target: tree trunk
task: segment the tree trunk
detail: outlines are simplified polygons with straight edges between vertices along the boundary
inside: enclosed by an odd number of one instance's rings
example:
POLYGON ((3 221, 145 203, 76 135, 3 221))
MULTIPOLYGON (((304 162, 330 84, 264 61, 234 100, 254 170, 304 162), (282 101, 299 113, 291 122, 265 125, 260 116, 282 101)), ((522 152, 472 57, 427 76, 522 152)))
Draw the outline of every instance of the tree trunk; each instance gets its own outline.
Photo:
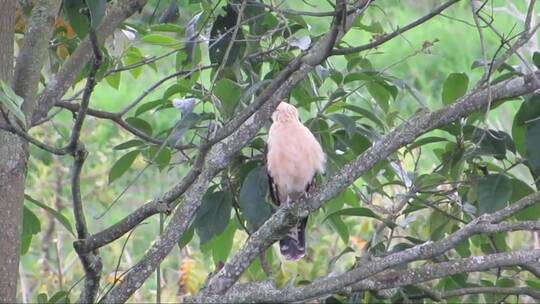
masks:
MULTIPOLYGON (((0 130, 0 249, 0 302, 15 302, 16 298, 22 222, 22 212, 27 161, 27 144, 14 135, 0 130)), ((13 46, 16 0, 2 0, 0 6, 0 79, 9 84, 13 73, 13 46)), ((3 122, 3 117, 0 117, 0 122, 3 122)))

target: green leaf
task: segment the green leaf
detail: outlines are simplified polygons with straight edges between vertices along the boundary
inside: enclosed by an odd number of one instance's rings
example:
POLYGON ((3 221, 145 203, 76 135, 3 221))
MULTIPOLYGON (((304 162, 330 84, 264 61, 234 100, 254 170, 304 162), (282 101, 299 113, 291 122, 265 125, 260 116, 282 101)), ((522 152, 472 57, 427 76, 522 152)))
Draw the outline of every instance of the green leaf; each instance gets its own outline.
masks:
POLYGON ((181 249, 187 245, 192 239, 194 234, 194 231, 195 229, 193 225, 189 227, 180 238, 178 242, 179 249, 181 249))
POLYGON ((120 85, 121 79, 121 74, 123 73, 117 72, 111 74, 105 78, 106 82, 113 88, 117 90, 118 90, 120 85))
POLYGON ((491 175, 484 176, 478 179, 477 185, 478 209, 478 214, 492 213, 505 207, 512 194, 512 186, 508 177, 498 174, 489 174, 491 175))
POLYGON ((343 80, 343 83, 346 84, 350 82, 357 81, 371 81, 373 80, 373 76, 371 73, 363 72, 354 72, 346 75, 343 80))
POLYGON ((30 202, 38 206, 48 212, 58 221, 74 236, 75 236, 74 232, 73 231, 72 225, 68 218, 58 211, 40 202, 33 198, 29 195, 25 194, 25 199, 30 202))
POLYGON ((81 10, 86 9, 87 6, 84 0, 63 0, 63 9, 71 26, 73 30, 81 40, 87 35, 90 27, 90 22, 87 16, 83 14, 81 14, 81 10))
POLYGON ((382 218, 369 209, 360 207, 358 208, 348 208, 337 211, 330 214, 326 216, 326 217, 323 221, 331 217, 338 216, 357 216, 374 218, 384 222, 386 225, 392 228, 396 226, 395 224, 390 221, 387 220, 382 218))
POLYGON ((268 179, 266 171, 263 167, 256 167, 250 171, 244 180, 239 195, 239 201, 240 209, 244 218, 256 229, 259 227, 270 217, 272 213, 270 205, 266 201, 266 197, 268 190, 268 179))
MULTIPOLYGON (((124 56, 123 61, 123 62, 125 66, 130 66, 141 62, 144 58, 144 57, 141 52, 138 48, 132 46, 127 49, 124 56)), ((132 74, 134 78, 138 78, 142 71, 142 67, 140 65, 139 67, 130 69, 130 73, 132 74)))
POLYGON ((168 99, 172 96, 176 94, 178 94, 182 95, 187 93, 191 91, 189 85, 190 87, 188 80, 184 79, 180 79, 175 83, 168 87, 162 97, 164 99, 168 99))
POLYGON ((534 52, 533 57, 533 62, 537 69, 540 69, 540 53, 538 52, 534 52))
POLYGON ((101 21, 103 16, 104 16, 107 4, 107 0, 86 0, 87 5, 90 11, 91 27, 96 30, 101 21))
POLYGON ((517 125, 524 126, 533 121, 534 121, 540 117, 540 93, 536 93, 529 96, 525 97, 525 101, 523 102, 514 119, 517 125))
POLYGON ((128 124, 142 132, 148 135, 152 135, 152 128, 150 124, 146 121, 138 117, 129 117, 124 120, 128 123, 128 124))
POLYGON ((448 105, 454 102, 461 97, 467 92, 469 80, 467 75, 464 73, 451 73, 447 78, 443 86, 442 96, 442 100, 444 105, 448 105))
POLYGON ((471 156, 482 155, 491 155, 497 159, 501 160, 506 158, 507 142, 509 150, 515 151, 515 147, 511 138, 506 132, 502 131, 492 130, 493 129, 486 130, 478 128, 475 128, 472 135, 472 141, 477 145, 474 149, 470 154, 471 156))
POLYGON ((143 41, 150 44, 165 46, 172 46, 176 47, 180 45, 180 42, 172 37, 160 34, 149 34, 142 37, 143 41))
POLYGON ((389 106, 390 92, 379 82, 371 82, 366 85, 367 89, 371 96, 375 99, 377 103, 381 108, 384 112, 388 112, 389 108, 389 106))
POLYGON ((343 242, 347 245, 349 241, 349 233, 348 228, 347 226, 339 216, 332 216, 328 218, 331 225, 334 229, 339 235, 343 242))
POLYGON ((535 174, 540 174, 540 119, 527 125, 525 136, 525 144, 526 152, 528 163, 528 165, 535 174))
MULTIPOLYGON (((178 51, 175 57, 175 66, 177 70, 179 70, 181 69, 183 65, 187 63, 188 57, 185 51, 178 51)), ((187 46, 186 44, 186 48, 187 50, 187 46)))
POLYGON ((230 115, 233 114, 235 108, 242 94, 242 88, 236 83, 226 78, 222 78, 224 79, 219 80, 214 87, 214 94, 221 100, 222 106, 226 113, 230 115))
MULTIPOLYGON (((534 193, 534 189, 529 186, 528 184, 521 180, 517 179, 511 179, 512 189, 512 194, 510 200, 511 204, 516 202, 522 198, 533 193, 534 193)), ((536 203, 529 207, 517 212, 513 215, 516 219, 521 221, 532 220, 537 220, 540 216, 540 203, 536 203)))
POLYGON ((184 28, 172 23, 163 23, 159 24, 151 25, 151 31, 169 32, 179 34, 184 32, 184 28))
POLYGON ((14 92, 4 81, 0 80, 0 105, 4 105, 6 109, 16 117, 23 125, 26 129, 26 115, 22 112, 21 107, 24 100, 14 92))
POLYGON ((34 235, 22 235, 21 238, 21 247, 20 252, 21 256, 26 254, 29 250, 33 236, 34 235))
POLYGON ((340 125, 345 131, 350 138, 356 131, 356 122, 350 117, 346 115, 338 113, 339 114, 335 114, 329 115, 329 118, 340 125))
POLYGON ((355 23, 354 27, 360 29, 364 30, 371 33, 379 34, 384 32, 383 28, 380 22, 376 21, 372 21, 371 24, 367 25, 361 23, 360 19, 355 23))
POLYGON ((468 239, 465 240, 461 242, 456 245, 455 249, 462 258, 466 258, 471 256, 470 245, 470 243, 468 239))
POLYGON ((43 150, 39 148, 34 145, 30 145, 29 147, 31 156, 31 158, 37 159, 44 163, 45 165, 50 166, 53 160, 52 154, 50 152, 43 150))
POLYGON ((48 300, 47 294, 43 293, 41 293, 39 294, 38 295, 36 299, 39 304, 44 303, 46 304, 48 300))
POLYGON ((211 240, 214 236, 221 234, 225 229, 229 221, 232 205, 232 195, 230 191, 220 191, 212 193, 208 192, 203 197, 201 206, 198 211, 194 222, 194 226, 199 237, 201 244, 204 244, 211 240))
POLYGON ((424 174, 419 176, 414 182, 417 187, 421 189, 426 188, 436 187, 447 180, 448 179, 444 176, 438 173, 433 173, 429 174, 424 174))
POLYGON ((149 148, 149 160, 153 160, 153 164, 154 162, 158 167, 160 171, 164 169, 165 167, 169 165, 171 158, 171 150, 167 147, 163 147, 159 153, 158 155, 157 152, 158 152, 160 148, 161 147, 156 145, 149 148))
POLYGON ((163 105, 167 103, 168 102, 167 100, 159 99, 157 100, 151 101, 143 104, 138 107, 137 108, 135 112, 135 116, 138 116, 146 112, 163 105))
POLYGON ((501 277, 497 279, 496 286, 503 287, 512 287, 516 286, 516 281, 515 283, 514 279, 507 277, 501 277))
POLYGON ((22 234, 21 245, 21 256, 27 253, 33 236, 41 231, 41 224, 38 217, 27 207, 23 205, 23 216, 22 231, 21 236, 22 234))
POLYGON ((22 234, 23 234, 31 235, 39 233, 41 230, 41 225, 39 219, 28 207, 24 206, 23 215, 23 221, 22 234))
POLYGON ((426 137, 418 139, 410 145, 409 144, 408 149, 413 150, 417 148, 431 143, 442 142, 446 142, 449 140, 443 137, 432 136, 430 137, 426 137))
POLYGON ((140 140, 136 139, 132 139, 120 144, 112 148, 115 150, 121 150, 128 149, 130 148, 139 146, 144 145, 144 142, 140 140))
POLYGON ((362 108, 358 106, 353 105, 343 102, 338 102, 340 103, 336 103, 326 109, 328 113, 338 110, 340 110, 343 108, 355 112, 359 114, 363 117, 373 122, 378 125, 381 129, 384 129, 384 124, 381 119, 378 118, 374 113, 374 111, 362 108))
POLYGON ((445 215, 438 211, 433 211, 427 223, 429 228, 430 234, 430 239, 433 241, 437 241, 443 238, 446 233, 449 232, 448 229, 451 224, 447 219, 445 215))
POLYGON ((540 291, 540 280, 535 279, 533 280, 527 280, 525 281, 529 287, 530 287, 537 290, 538 291, 540 291))
POLYGON ((227 226, 224 232, 216 236, 209 242, 205 244, 212 248, 212 255, 214 262, 216 265, 220 262, 225 263, 231 251, 233 244, 234 236, 237 230, 237 226, 235 221, 231 220, 227 226))
POLYGON ((527 149, 525 144, 526 140, 526 135, 528 126, 531 122, 535 123, 540 115, 540 94, 537 93, 530 96, 526 97, 520 108, 514 117, 512 128, 512 138, 517 150, 521 156, 526 157, 527 155, 527 149))
POLYGON ((120 158, 115 162, 110 170, 108 179, 110 184, 120 177, 129 169, 140 152, 140 150, 135 150, 127 153, 120 158))
POLYGON ((55 293, 48 301, 49 304, 62 303, 68 303, 70 302, 69 297, 69 292, 65 291, 59 291, 55 293))
POLYGON ((23 103, 23 99, 14 92, 10 86, 6 84, 3 80, 0 80, 0 84, 2 92, 18 107, 20 108, 21 107, 23 103))

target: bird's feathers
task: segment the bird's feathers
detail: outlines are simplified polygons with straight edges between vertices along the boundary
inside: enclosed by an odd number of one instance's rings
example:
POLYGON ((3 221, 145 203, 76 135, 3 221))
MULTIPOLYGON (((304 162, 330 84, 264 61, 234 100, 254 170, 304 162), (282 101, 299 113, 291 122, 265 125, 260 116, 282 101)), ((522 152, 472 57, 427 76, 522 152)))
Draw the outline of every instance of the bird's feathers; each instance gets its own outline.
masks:
POLYGON ((289 230, 286 236, 282 238, 279 242, 280 250, 281 254, 288 260, 297 260, 301 258, 305 255, 306 249, 305 230, 307 223, 307 216, 306 218, 301 219, 297 225, 289 230))
MULTIPOLYGON (((325 165, 325 156, 322 148, 313 134, 299 121, 297 109, 289 104, 282 102, 272 115, 273 122, 269 131, 266 150, 266 167, 268 172, 271 197, 277 205, 288 204, 298 199, 306 193, 317 172, 323 173, 325 165)), ((298 226, 292 229, 287 236, 280 241, 281 253, 288 259, 296 260, 305 254, 305 229, 307 218, 300 220, 298 226)))

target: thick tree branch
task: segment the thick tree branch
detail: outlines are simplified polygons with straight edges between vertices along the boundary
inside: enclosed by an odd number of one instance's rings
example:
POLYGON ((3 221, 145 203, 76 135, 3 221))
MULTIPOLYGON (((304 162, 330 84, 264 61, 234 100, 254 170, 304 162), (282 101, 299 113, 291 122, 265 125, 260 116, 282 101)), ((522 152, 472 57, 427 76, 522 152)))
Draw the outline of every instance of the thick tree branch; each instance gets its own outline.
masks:
POLYGON ((29 121, 35 106, 35 99, 41 74, 41 70, 45 61, 50 39, 53 31, 53 24, 59 9, 61 0, 42 0, 37 3, 33 9, 26 30, 23 45, 18 57, 14 72, 13 83, 13 88, 16 93, 24 99, 22 110, 27 116, 27 122, 29 121))
MULTIPOLYGON (((54 105, 65 93, 70 86, 92 56, 92 49, 90 39, 86 38, 69 57, 59 70, 54 79, 50 80, 44 90, 38 97, 37 106, 34 114, 30 122, 34 123, 47 116, 48 112, 54 105)), ((142 8, 146 2, 145 0, 118 0, 116 4, 109 9, 97 29, 96 33, 99 41, 103 41, 112 34, 117 27, 127 18, 142 8)))
MULTIPOLYGON (((219 286, 229 286, 234 283, 253 261, 276 240, 281 238, 284 234, 295 222, 296 216, 306 216, 308 212, 312 212, 320 208, 322 204, 341 192, 365 172, 370 169, 379 161, 385 159, 400 148, 412 142, 419 136, 429 131, 452 122, 473 112, 484 108, 488 105, 489 99, 487 89, 482 91, 469 93, 454 104, 435 112, 421 110, 369 148, 354 161, 346 165, 320 187, 316 188, 309 193, 309 199, 300 201, 287 208, 281 208, 249 238, 247 243, 240 250, 210 281, 211 290, 221 290, 219 286)), ((532 79, 532 74, 526 77, 518 78, 497 85, 492 88, 492 94, 493 100, 504 100, 532 92, 537 89, 532 79)))
MULTIPOLYGON (((0 194, 2 198, 0 205, 3 211, 0 215, 0 253, 2 257, 0 263, 0 274, 15 274, 0 276, 0 302, 15 302, 17 298, 17 283, 18 279, 16 275, 19 271, 20 249, 21 242, 20 237, 22 230, 21 220, 23 215, 23 208, 25 177, 26 158, 24 142, 13 135, 0 130, 0 160, 0 194), (16 171, 17 167, 22 168, 16 171)), ((0 58, 0 79, 7 84, 11 83, 13 73, 16 0, 0 1, 0 58)), ((7 122, 0 114, 0 124, 7 122)))
MULTIPOLYGON (((256 302, 275 303, 307 301, 332 293, 343 292, 348 293, 367 290, 378 291, 390 289, 433 280, 457 274, 485 271, 495 268, 513 266, 536 260, 540 257, 540 250, 524 250, 492 254, 426 265, 414 268, 398 270, 389 270, 368 278, 348 287, 342 282, 343 276, 337 276, 327 279, 336 282, 331 289, 317 281, 311 284, 297 288, 286 288, 282 290, 278 290, 268 282, 260 283, 250 283, 234 287, 224 296, 211 296, 204 299, 206 303, 235 303, 256 302)), ((458 289, 458 290, 436 295, 439 299, 451 296, 458 296, 467 294, 475 289, 458 289)), ((477 289, 476 293, 488 292, 484 289, 477 289)), ((509 294, 513 294, 517 291, 506 290, 509 294)), ((540 295, 537 291, 534 296, 540 295)))
MULTIPOLYGON (((180 236, 187 230, 195 213, 200 205, 202 196, 205 192, 210 181, 217 173, 225 167, 233 155, 253 138, 261 127, 267 122, 272 111, 285 96, 289 94, 293 87, 313 70, 314 66, 318 64, 328 56, 328 52, 331 48, 330 43, 333 45, 345 34, 341 29, 336 32, 333 28, 328 34, 313 45, 307 53, 302 56, 300 62, 294 59, 295 71, 287 71, 288 75, 284 77, 280 76, 269 85, 256 99, 255 104, 264 105, 254 116, 246 115, 244 121, 239 121, 239 127, 228 131, 232 132, 230 136, 225 135, 223 139, 210 147, 205 145, 209 149, 207 155, 201 152, 198 158, 203 165, 197 172, 192 170, 190 174, 194 175, 194 180, 184 194, 184 202, 175 212, 168 226, 160 238, 148 251, 140 262, 126 275, 124 279, 103 301, 108 302, 121 302, 126 300, 142 283, 149 276, 175 245, 180 236), (278 82, 282 85, 274 85, 278 82), (277 86, 277 89, 271 89, 277 86)), ((342 28, 342 22, 334 22, 332 27, 348 30, 361 11, 356 11, 351 15, 347 16, 347 25, 342 28)), ((362 8, 369 4, 370 0, 357 1, 356 5, 363 4, 362 8)), ((337 14, 335 21, 340 19, 341 14, 337 14)))
POLYGON ((114 225, 95 234, 89 236, 83 240, 77 240, 74 244, 78 252, 88 252, 102 247, 118 239, 141 223, 146 219, 153 215, 163 213, 168 213, 171 211, 171 207, 164 203, 157 201, 153 201, 153 202, 145 204, 136 210, 114 225))
POLYGON ((494 294, 511 295, 527 295, 535 299, 540 299, 540 292, 537 291, 531 288, 523 287, 473 287, 469 288, 462 288, 448 291, 444 292, 439 292, 434 290, 430 290, 431 294, 428 294, 420 296, 413 296, 409 297, 410 299, 429 298, 433 299, 435 301, 440 301, 443 299, 447 299, 462 296, 477 294, 483 294, 490 295, 494 294))
MULTIPOLYGON (((432 280, 449 276, 461 273, 484 271, 495 268, 513 266, 537 260, 540 256, 540 250, 521 250, 485 255, 451 261, 425 265, 415 268, 400 270, 390 270, 379 274, 369 279, 363 281, 351 286, 350 290, 358 291, 359 290, 381 290, 399 287, 432 280)), ((335 279, 339 280, 339 276, 335 279)))
POLYGON ((518 265, 535 262, 540 254, 540 250, 536 250, 532 256, 522 255, 531 251, 512 252, 433 264, 411 269, 380 271, 417 260, 428 259, 442 254, 473 235, 524 230, 536 231, 540 230, 540 221, 509 223, 498 223, 513 212, 525 209, 540 200, 540 193, 536 193, 517 202, 515 208, 508 208, 496 213, 479 217, 455 233, 440 241, 434 242, 428 242, 394 254, 365 263, 360 267, 341 275, 322 278, 316 280, 311 284, 293 289, 289 288, 278 290, 273 287, 244 289, 241 285, 232 289, 226 296, 200 296, 191 300, 204 303, 220 301, 233 302, 283 302, 304 301, 337 292, 350 292, 360 290, 380 290, 398 287, 431 280, 459 273, 479 271, 500 267, 518 265))
POLYGON ((64 155, 68 152, 63 148, 57 148, 46 144, 32 137, 24 131, 10 124, 0 123, 0 129, 9 132, 18 136, 39 148, 56 155, 64 155))
MULTIPOLYGON (((87 115, 92 116, 98 118, 110 120, 118 125, 128 132, 145 141, 151 143, 158 145, 162 145, 163 141, 148 135, 145 133, 127 123, 118 113, 109 112, 95 109, 91 108, 88 108, 87 115)), ((80 105, 78 104, 61 101, 55 103, 55 106, 61 108, 71 111, 73 113, 77 113, 80 109, 80 105)), ((190 144, 185 145, 175 145, 174 148, 179 150, 192 149, 197 146, 190 144)))

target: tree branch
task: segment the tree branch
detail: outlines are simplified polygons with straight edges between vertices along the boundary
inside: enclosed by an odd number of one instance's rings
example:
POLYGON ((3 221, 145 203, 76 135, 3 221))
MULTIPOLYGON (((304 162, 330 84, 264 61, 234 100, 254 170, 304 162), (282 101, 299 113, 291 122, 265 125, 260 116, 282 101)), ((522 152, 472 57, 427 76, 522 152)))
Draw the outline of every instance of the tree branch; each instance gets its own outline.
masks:
MULTIPOLYGON (((81 131, 89 104, 91 95, 96 83, 96 74, 102 62, 102 57, 94 29, 90 29, 89 34, 94 57, 84 90, 81 104, 81 108, 77 116, 72 132, 70 141, 65 148, 74 156, 71 184, 73 204, 73 209, 78 239, 85 239, 88 235, 88 230, 83 208, 80 187, 80 178, 82 169, 87 153, 83 145, 79 140, 81 131)), ((74 246, 81 261, 85 272, 85 285, 79 299, 79 303, 93 303, 99 289, 99 283, 102 267, 102 263, 97 251, 89 252, 78 252, 76 246, 74 246)))
POLYGON ((80 239, 73 243, 78 252, 89 252, 102 247, 114 241, 122 236, 136 227, 146 219, 153 215, 161 213, 170 213, 171 207, 159 201, 154 201, 143 205, 120 221, 112 226, 101 231, 93 235, 88 236, 86 239, 80 239))
MULTIPOLYGON (((234 121, 240 124, 238 128, 226 131, 232 133, 228 136, 224 133, 217 133, 225 136, 222 141, 205 145, 201 148, 207 147, 209 153, 200 153, 198 159, 203 164, 199 170, 189 172, 193 175, 194 180, 184 194, 184 202, 175 212, 169 224, 159 239, 147 252, 141 261, 127 274, 122 282, 102 301, 106 302, 124 302, 146 279, 166 256, 175 245, 180 236, 187 230, 195 213, 200 205, 202 197, 206 190, 209 183, 216 174, 226 166, 233 155, 253 138, 261 127, 267 122, 272 111, 277 105, 292 89, 296 84, 307 76, 320 61, 324 60, 328 54, 322 55, 320 54, 332 49, 326 43, 334 43, 344 35, 343 30, 339 30, 336 36, 335 30, 331 30, 328 34, 315 43, 305 55, 291 63, 295 67, 294 71, 287 70, 285 76, 283 72, 256 98, 254 104, 263 105, 255 115, 246 115, 245 121, 234 121)), ((361 12, 356 10, 353 15, 347 16, 347 25, 343 28, 335 21, 333 27, 338 27, 345 30, 349 29, 355 19, 361 12)), ((369 0, 356 1, 357 6, 361 4, 365 6, 372 2, 369 0)))
POLYGON ((24 41, 15 66, 13 81, 13 88, 15 92, 24 99, 22 109, 27 117, 27 122, 29 122, 35 106, 35 99, 42 68, 44 63, 53 29, 53 24, 60 6, 61 1, 57 0, 40 0, 34 7, 25 32, 24 41))
MULTIPOLYGON (((466 95, 457 102, 436 112, 421 110, 381 139, 350 163, 346 165, 322 185, 313 189, 308 195, 309 199, 303 199, 287 208, 281 208, 249 238, 247 242, 239 251, 209 282, 210 290, 222 290, 221 286, 231 286, 257 257, 276 240, 281 238, 296 221, 297 216, 305 217, 307 213, 319 209, 322 204, 341 192, 365 172, 370 169, 381 160, 385 159, 400 148, 410 143, 419 136, 438 127, 445 125, 478 110, 482 109, 487 106, 489 100, 487 90, 473 92, 466 95)), ((492 94, 493 100, 504 100, 532 92, 538 88, 532 80, 532 75, 526 77, 513 79, 492 87, 492 94)))
MULTIPOLYGON (((54 79, 50 80, 38 99, 36 108, 31 120, 32 124, 47 116, 48 112, 54 105, 65 93, 70 86, 92 56, 92 49, 90 39, 86 38, 69 57, 59 70, 54 79)), ((109 9, 96 31, 97 36, 99 41, 103 41, 112 34, 117 27, 127 18, 142 8, 145 4, 147 0, 118 0, 116 4, 109 9)))
POLYGON ((0 123, 0 129, 9 132, 18 136, 39 148, 56 155, 64 155, 68 152, 63 148, 57 148, 46 144, 30 136, 29 134, 22 130, 9 124, 0 123))
POLYGON ((434 17, 438 15, 449 7, 461 0, 451 0, 444 3, 426 15, 411 23, 390 33, 378 38, 374 41, 357 47, 345 48, 337 49, 332 52, 332 55, 344 55, 363 51, 375 48, 400 35, 424 23, 434 17))
POLYGON ((194 72, 201 71, 212 68, 216 66, 215 64, 211 64, 206 66, 193 68, 193 69, 189 71, 185 71, 181 70, 171 74, 161 79, 148 88, 138 97, 134 100, 118 113, 120 117, 125 115, 129 111, 142 101, 145 97, 164 83, 168 80, 181 76, 182 78, 186 78, 191 76, 194 72))
POLYGON ((508 252, 491 254, 463 259, 426 265, 415 268, 400 270, 390 270, 379 274, 367 280, 358 283, 352 286, 350 290, 358 291, 359 290, 381 290, 410 285, 416 283, 424 282, 453 275, 461 273, 466 273, 484 271, 494 268, 513 266, 534 261, 540 257, 540 250, 521 250, 508 252))
MULTIPOLYGON (((162 145, 163 141, 154 137, 150 136, 136 128, 130 125, 117 113, 103 111, 91 108, 88 108, 87 115, 92 116, 98 118, 106 119, 114 122, 128 132, 145 141, 153 144, 162 145)), ((80 109, 80 105, 72 103, 61 101, 55 103, 56 107, 62 108, 70 111, 73 113, 77 113, 80 109)), ((180 150, 192 149, 197 146, 190 144, 185 145, 175 145, 174 148, 180 150)))
POLYGON ((483 256, 428 265, 412 269, 380 271, 417 260, 429 259, 438 256, 451 249, 464 240, 474 235, 489 233, 507 232, 519 230, 540 230, 540 221, 536 221, 516 223, 497 223, 508 214, 521 210, 532 205, 540 200, 540 193, 536 193, 519 201, 516 208, 507 208, 500 212, 480 217, 446 238, 436 242, 428 242, 394 254, 365 263, 360 267, 339 276, 331 276, 318 279, 310 284, 293 289, 289 288, 278 290, 273 287, 244 289, 243 284, 233 288, 226 296, 202 295, 192 299, 190 301, 206 303, 223 301, 228 302, 285 302, 304 301, 337 292, 349 292, 361 290, 381 290, 398 287, 431 280, 463 272, 470 272, 486 270, 492 268, 517 265, 534 262, 540 255, 540 250, 533 251, 532 255, 526 255, 532 252, 528 250, 483 256))
POLYGON ((441 301, 441 299, 447 299, 456 297, 469 295, 476 294, 486 294, 490 295, 493 294, 516 295, 527 295, 531 297, 536 299, 540 299, 540 292, 537 291, 531 288, 523 287, 472 287, 470 288, 462 288, 448 291, 444 292, 439 292, 432 290, 433 295, 426 295, 418 297, 413 296, 409 297, 410 299, 427 298, 431 298, 436 301, 441 301))

